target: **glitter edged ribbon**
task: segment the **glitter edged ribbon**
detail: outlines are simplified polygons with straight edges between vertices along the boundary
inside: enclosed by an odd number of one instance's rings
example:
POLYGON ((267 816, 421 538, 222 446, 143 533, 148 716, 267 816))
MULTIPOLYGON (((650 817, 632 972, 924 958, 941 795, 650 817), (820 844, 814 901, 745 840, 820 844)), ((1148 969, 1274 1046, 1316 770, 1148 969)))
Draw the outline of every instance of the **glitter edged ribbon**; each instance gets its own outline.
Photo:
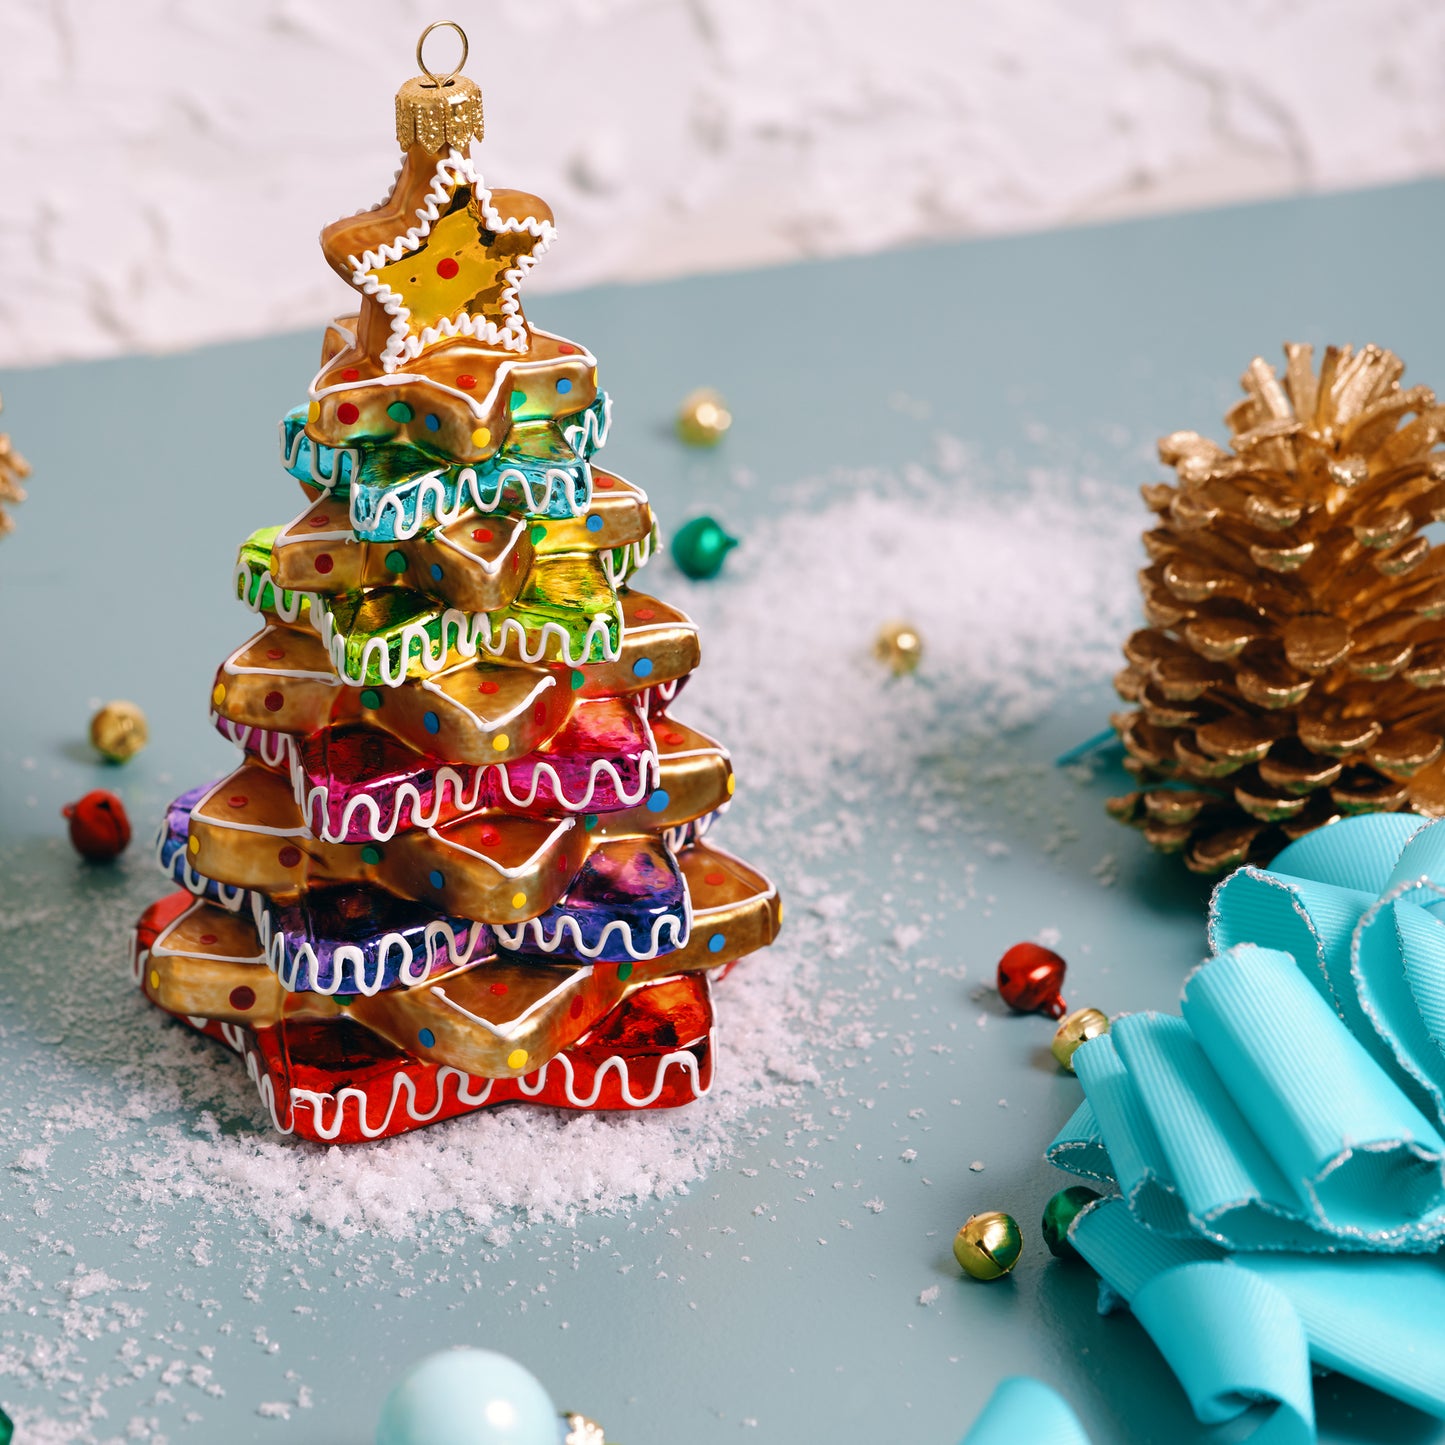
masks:
POLYGON ((1130 1015, 1074 1055, 1086 1100, 1050 1147, 1050 1159, 1064 1169, 1116 1186, 1121 1197, 1094 1206, 1076 1221, 1070 1238, 1103 1278, 1108 1299, 1127 1302, 1177 1374, 1202 1422, 1225 1420, 1264 1400, 1267 1416, 1253 1437, 1261 1445, 1313 1441, 1310 1363, 1341 1371, 1434 1414, 1445 1415, 1445 1270, 1437 1258, 1414 1258, 1445 1243, 1445 825, 1407 816, 1369 814, 1321 829, 1284 849, 1269 869, 1241 868, 1216 889, 1209 919, 1213 956, 1186 983, 1180 1016, 1130 1015))

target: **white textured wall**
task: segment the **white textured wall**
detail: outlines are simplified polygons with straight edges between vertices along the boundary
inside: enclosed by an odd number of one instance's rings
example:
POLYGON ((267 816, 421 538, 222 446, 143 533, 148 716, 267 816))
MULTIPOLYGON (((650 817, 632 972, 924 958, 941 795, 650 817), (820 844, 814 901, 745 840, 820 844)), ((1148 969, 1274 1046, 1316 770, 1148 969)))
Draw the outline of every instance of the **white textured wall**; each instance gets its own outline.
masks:
POLYGON ((532 284, 551 287, 779 260, 1294 190, 1391 180, 1442 169, 1445 153, 1445 4, 1430 0, 452 0, 162 0, 0 0, 0 365, 157 348, 312 324, 346 302, 313 242, 323 222, 378 200, 392 174, 391 95, 412 70, 413 41, 425 21, 448 14, 468 26, 491 131, 482 154, 490 178, 546 195, 560 219, 560 238, 532 284))

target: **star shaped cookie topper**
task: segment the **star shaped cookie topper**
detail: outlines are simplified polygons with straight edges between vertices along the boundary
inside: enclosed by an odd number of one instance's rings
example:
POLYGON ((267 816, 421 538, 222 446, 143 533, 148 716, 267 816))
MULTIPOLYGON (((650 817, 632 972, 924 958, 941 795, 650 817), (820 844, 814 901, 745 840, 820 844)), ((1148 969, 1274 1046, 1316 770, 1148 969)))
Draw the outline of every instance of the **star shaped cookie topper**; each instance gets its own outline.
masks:
POLYGON ((338 243, 360 246, 344 254, 350 282, 378 304, 390 319, 389 334, 378 360, 389 373, 436 343, 464 336, 511 351, 526 352, 530 338, 518 295, 520 283, 556 234, 550 210, 541 199, 519 192, 489 190, 469 159, 453 148, 440 159, 410 151, 390 199, 379 209, 329 228, 322 241, 336 265, 342 258, 338 243), (421 183, 427 188, 412 211, 417 223, 397 231, 421 183))

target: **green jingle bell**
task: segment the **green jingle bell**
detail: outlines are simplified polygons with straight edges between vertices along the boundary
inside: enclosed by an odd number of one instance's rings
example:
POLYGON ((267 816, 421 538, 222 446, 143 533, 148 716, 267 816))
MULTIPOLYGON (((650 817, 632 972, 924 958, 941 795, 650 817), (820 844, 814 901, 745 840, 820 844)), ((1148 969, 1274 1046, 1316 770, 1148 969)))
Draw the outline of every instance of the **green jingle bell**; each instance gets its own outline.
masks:
POLYGON ((1042 1215, 1041 1230, 1047 1247, 1054 1258, 1073 1259, 1080 1257, 1068 1236, 1072 1223, 1085 1207, 1102 1196, 1087 1186, 1075 1185, 1059 1191, 1048 1202, 1042 1215))
POLYGON ((695 580, 705 580, 718 576, 728 552, 738 544, 738 539, 731 536, 710 516, 700 516, 683 525, 675 535, 672 544, 673 558, 680 570, 687 576, 695 580))

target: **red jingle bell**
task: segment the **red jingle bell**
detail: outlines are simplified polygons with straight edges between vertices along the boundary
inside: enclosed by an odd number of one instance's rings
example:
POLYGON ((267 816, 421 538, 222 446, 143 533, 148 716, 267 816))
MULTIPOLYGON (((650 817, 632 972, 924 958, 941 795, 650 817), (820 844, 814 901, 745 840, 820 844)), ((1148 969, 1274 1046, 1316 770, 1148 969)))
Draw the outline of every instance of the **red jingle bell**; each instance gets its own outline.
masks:
POLYGON ((95 790, 61 809, 62 815, 69 820, 69 833, 72 844, 84 858, 95 861, 110 861, 123 852, 130 842, 131 828, 125 808, 119 797, 105 790, 95 790))
POLYGON ((1053 951, 1031 942, 1021 942, 1011 947, 1002 957, 997 967, 997 986, 999 994, 1008 1007, 1020 1013, 1041 1013, 1057 1020, 1067 1009, 1061 992, 1067 966, 1065 960, 1053 951))

